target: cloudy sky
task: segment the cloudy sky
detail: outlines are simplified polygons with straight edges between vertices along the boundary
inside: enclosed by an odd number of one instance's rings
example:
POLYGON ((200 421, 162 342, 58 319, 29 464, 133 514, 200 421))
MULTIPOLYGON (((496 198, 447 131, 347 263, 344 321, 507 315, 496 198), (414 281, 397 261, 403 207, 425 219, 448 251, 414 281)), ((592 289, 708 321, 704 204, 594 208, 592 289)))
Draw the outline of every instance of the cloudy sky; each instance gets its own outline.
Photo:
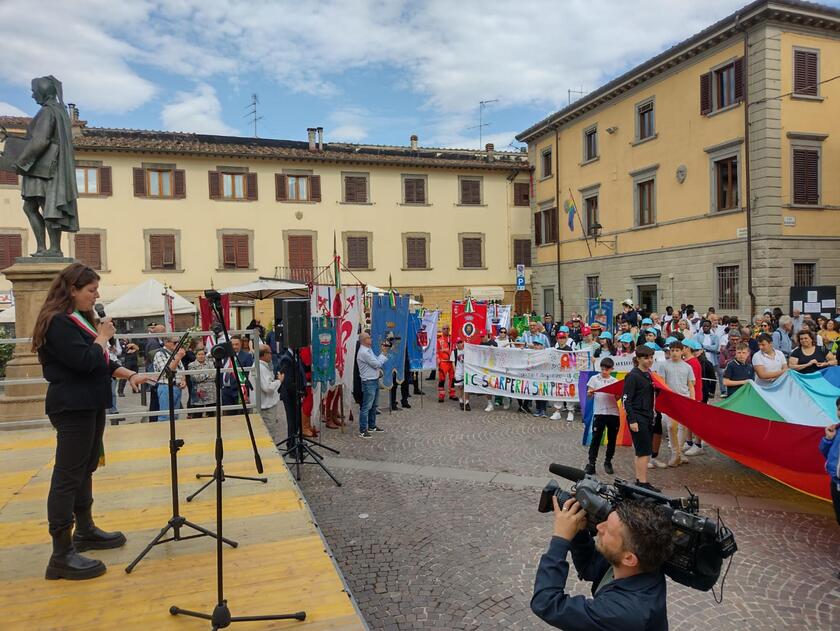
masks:
POLYGON ((28 92, 32 77, 53 74, 63 81, 65 101, 77 103, 83 118, 96 126, 253 135, 247 112, 252 93, 259 95, 259 136, 304 140, 307 126, 324 126, 326 140, 404 145, 415 132, 424 146, 479 147, 478 101, 499 99, 487 105, 483 141, 506 149, 516 133, 568 102, 569 90, 591 91, 607 80, 741 7, 748 0, 706 0, 699 2, 596 0, 459 0, 343 0, 0 0, 0 23, 7 25, 0 42, 0 114, 34 113, 37 109, 28 92))

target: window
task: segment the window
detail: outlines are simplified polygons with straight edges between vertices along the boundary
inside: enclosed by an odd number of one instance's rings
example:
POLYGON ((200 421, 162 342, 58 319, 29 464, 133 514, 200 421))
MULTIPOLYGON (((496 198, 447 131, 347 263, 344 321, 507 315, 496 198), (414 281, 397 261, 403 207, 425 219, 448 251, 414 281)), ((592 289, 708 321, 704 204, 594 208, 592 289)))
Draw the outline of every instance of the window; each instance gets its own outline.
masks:
POLYGON ((430 269, 429 260, 429 235, 425 233, 403 234, 404 252, 404 268, 410 270, 423 270, 430 269))
POLYGON ((370 234, 344 234, 345 248, 345 262, 348 269, 371 269, 371 258, 370 254, 371 238, 370 234))
POLYGON ((636 140, 639 141, 653 137, 655 135, 654 114, 654 100, 649 100, 636 106, 637 123, 636 128, 636 140))
POLYGON ((807 263, 794 263, 793 268, 793 286, 798 287, 812 287, 816 286, 816 263, 811 262, 807 263))
POLYGON ((818 205, 820 201, 820 150, 816 148, 802 148, 794 147, 793 152, 792 164, 793 178, 793 203, 804 205, 818 205))
POLYGON ((530 206, 530 183, 526 182, 514 182, 514 206, 530 206))
POLYGON ((148 247, 148 264, 147 268, 153 270, 174 270, 178 269, 177 260, 176 234, 148 233, 147 239, 148 247))
POLYGON ((551 176, 553 172, 553 155, 552 148, 550 147, 542 151, 541 156, 541 177, 546 178, 551 176))
POLYGON ((733 265, 731 266, 721 266, 717 268, 717 282, 718 304, 718 309, 738 309, 740 305, 739 272, 739 265, 733 265))
POLYGON ((719 211, 728 210, 738 208, 739 202, 738 179, 738 161, 737 157, 729 157, 714 162, 715 192, 716 193, 714 210, 719 211))
POLYGON ((653 225, 654 221, 654 179, 639 181, 636 185, 637 226, 653 225))
POLYGON ((484 234, 460 234, 461 256, 461 267, 468 269, 479 269, 484 268, 484 258, 483 254, 484 244, 484 234))
POLYGON ((321 202, 321 187, 320 176, 308 174, 290 174, 275 174, 275 179, 276 197, 277 201, 308 202, 321 202))
POLYGON ((535 244, 539 246, 557 242, 558 238, 558 217, 556 208, 550 208, 538 212, 534 214, 534 224, 535 244))
POLYGON ((356 173, 358 174, 343 174, 343 186, 344 192, 343 199, 344 203, 354 203, 365 204, 369 203, 368 185, 369 181, 368 174, 356 173))
POLYGON ((743 58, 741 57, 718 67, 700 76, 700 92, 701 114, 706 115, 731 106, 744 99, 744 77, 743 58))
POLYGON ((427 204, 427 199, 426 193, 427 183, 426 176, 413 176, 405 175, 403 178, 403 203, 408 204, 427 204))
POLYGON ((584 130, 584 150, 583 161, 586 162, 594 160, 598 157, 597 134, 597 127, 594 126, 584 130))
POLYGON ((482 179, 473 177, 461 177, 459 182, 460 186, 460 205, 481 205, 482 201, 482 179))
POLYGON ((554 288, 543 288, 543 312, 554 313, 555 309, 554 288))
POLYGON ((814 50, 794 49, 793 80, 793 92, 795 96, 819 96, 819 60, 818 51, 814 50))
POLYGON ((531 239, 524 239, 516 238, 514 241, 514 266, 521 264, 527 267, 531 267, 532 263, 531 254, 531 239))
POLYGON ((14 264, 16 258, 22 256, 22 234, 0 234, 0 269, 4 269, 14 264))
POLYGON ((600 294, 600 284, 598 274, 593 276, 586 276, 586 283, 587 299, 595 299, 599 298, 600 294))
POLYGON ((257 174, 241 170, 234 171, 232 166, 227 169, 220 167, 215 171, 208 172, 209 184, 209 199, 236 201, 253 201, 257 199, 257 174))
POLYGON ((294 201, 309 201, 309 176, 301 175, 287 176, 287 199, 294 201))
POLYGON ((248 269, 251 267, 250 260, 250 239, 248 234, 221 234, 222 269, 248 269))
MULTIPOLYGON (((173 165, 154 165, 133 169, 134 196, 138 197, 146 197, 162 199, 180 199, 186 197, 185 186, 185 174, 184 170, 175 169, 173 165)), ((105 180, 104 175, 104 169, 100 169, 99 177, 100 189, 104 188, 105 180)))
POLYGON ((592 235, 595 233, 594 226, 599 223, 598 208, 598 195, 597 194, 584 198, 584 225, 587 235, 592 235))
POLYGON ((102 261, 102 243, 101 234, 97 233, 76 233, 73 235, 74 257, 84 264, 96 270, 100 270, 103 268, 102 261))
POLYGON ((236 174, 226 173, 221 173, 222 189, 222 197, 229 199, 245 199, 245 189, 246 185, 245 178, 245 174, 240 173, 236 174))
POLYGON ((75 167, 77 188, 79 194, 86 194, 95 195, 99 193, 99 169, 94 167, 75 167))

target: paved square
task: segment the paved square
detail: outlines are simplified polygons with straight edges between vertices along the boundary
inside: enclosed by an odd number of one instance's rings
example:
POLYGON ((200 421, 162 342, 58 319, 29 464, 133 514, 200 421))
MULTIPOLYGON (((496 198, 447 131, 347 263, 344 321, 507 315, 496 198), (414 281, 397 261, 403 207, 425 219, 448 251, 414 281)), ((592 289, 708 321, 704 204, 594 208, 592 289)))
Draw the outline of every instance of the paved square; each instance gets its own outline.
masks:
MULTIPOLYGON (((580 444, 582 423, 539 419, 512 412, 460 412, 454 403, 438 404, 433 397, 424 397, 423 408, 415 395, 412 408, 378 417, 386 432, 364 441, 354 431, 323 430, 326 443, 342 451, 326 461, 344 485, 339 489, 315 466, 305 468, 301 486, 372 629, 549 629, 530 612, 529 605, 537 562, 551 536, 551 517, 536 512, 539 489, 549 478, 547 464, 557 462, 583 467, 587 450, 580 444)), ((669 582, 669 620, 674 630, 828 629, 840 626, 840 581, 834 575, 840 567, 839 530, 828 504, 801 495, 708 449, 684 468, 652 471, 651 481, 673 494, 683 493, 686 485, 699 495, 708 515, 716 509, 735 534, 739 548, 725 583, 723 604, 717 605, 712 596, 669 582)), ((618 478, 632 476, 632 449, 619 448, 614 462, 618 478)), ((589 583, 575 582, 573 592, 589 595, 589 583)), ((605 481, 610 479, 598 464, 598 475, 605 481)))

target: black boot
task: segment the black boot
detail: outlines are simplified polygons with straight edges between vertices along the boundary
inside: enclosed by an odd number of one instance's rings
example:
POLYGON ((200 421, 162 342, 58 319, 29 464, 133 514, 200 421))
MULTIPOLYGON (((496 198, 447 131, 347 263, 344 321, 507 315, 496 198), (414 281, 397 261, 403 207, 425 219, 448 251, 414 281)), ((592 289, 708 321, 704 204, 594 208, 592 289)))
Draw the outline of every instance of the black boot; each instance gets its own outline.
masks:
POLYGON ((83 580, 98 577, 106 572, 106 566, 100 561, 88 558, 77 553, 72 541, 71 526, 52 535, 53 547, 53 552, 46 570, 45 579, 54 580, 62 578, 70 580, 83 580))
POLYGON ((121 547, 126 543, 126 539, 122 532, 117 531, 113 532, 107 532, 102 530, 95 525, 92 518, 91 509, 87 509, 76 513, 76 528, 73 537, 73 543, 76 549, 81 552, 92 549, 109 549, 121 547))

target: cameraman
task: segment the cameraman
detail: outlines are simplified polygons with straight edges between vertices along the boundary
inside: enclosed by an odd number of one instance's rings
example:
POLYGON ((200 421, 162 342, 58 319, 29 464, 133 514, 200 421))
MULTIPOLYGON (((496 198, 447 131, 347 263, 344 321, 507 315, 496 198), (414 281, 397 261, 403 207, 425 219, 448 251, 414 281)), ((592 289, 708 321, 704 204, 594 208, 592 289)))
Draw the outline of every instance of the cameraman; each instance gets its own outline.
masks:
POLYGON ((547 552, 541 558, 536 577, 534 594, 531 601, 531 609, 539 617, 556 628, 571 630, 668 630, 665 577, 660 568, 672 553, 672 524, 664 511, 656 505, 628 500, 620 502, 606 520, 598 525, 596 539, 586 530, 587 516, 576 499, 568 499, 561 508, 553 496, 555 520, 553 536, 547 552), (564 593, 569 567, 566 557, 570 548, 575 567, 581 579, 593 582, 591 599, 564 593))

